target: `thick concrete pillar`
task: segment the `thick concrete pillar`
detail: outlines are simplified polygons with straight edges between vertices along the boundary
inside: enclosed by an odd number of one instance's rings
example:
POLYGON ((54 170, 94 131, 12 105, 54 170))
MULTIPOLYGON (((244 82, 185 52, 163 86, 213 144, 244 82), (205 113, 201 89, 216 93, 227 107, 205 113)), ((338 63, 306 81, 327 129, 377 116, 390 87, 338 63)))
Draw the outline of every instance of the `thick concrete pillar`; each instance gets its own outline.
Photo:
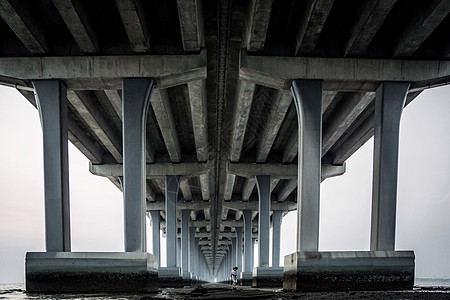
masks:
POLYGON ((37 103, 43 134, 44 174, 45 222, 46 252, 70 252, 71 248, 70 231, 69 179, 68 176, 68 155, 67 151, 68 144, 67 133, 67 91, 63 82, 59 80, 38 80, 32 81, 36 94, 37 103))
POLYGON ((123 117, 123 163, 124 185, 123 193, 124 197, 124 202, 125 252, 146 252, 145 214, 146 210, 146 160, 145 156, 146 138, 146 123, 150 101, 150 97, 154 87, 154 81, 148 78, 125 78, 123 81, 122 105, 123 117))
POLYGON ((181 237, 177 238, 177 243, 176 248, 177 246, 176 255, 176 266, 180 268, 181 268, 181 237))
POLYGON ((251 267, 252 273, 255 266, 254 267, 254 262, 255 258, 254 260, 255 251, 254 249, 255 249, 256 240, 257 240, 256 238, 252 238, 252 254, 251 267))
POLYGON ((177 199, 180 180, 180 176, 169 175, 165 177, 165 192, 166 228, 166 251, 167 267, 177 267, 177 203, 177 199))
POLYGON ((245 272, 251 272, 252 270, 253 253, 252 252, 252 211, 250 210, 243 210, 244 224, 244 249, 243 270, 245 272))
POLYGON ((319 231, 319 213, 321 170, 322 128, 322 80, 293 80, 291 89, 296 107, 299 127, 298 160, 298 194, 297 198, 298 212, 298 222, 297 251, 318 251, 319 231))
POLYGON ((371 251, 391 250, 395 250, 396 205, 397 199, 398 154, 399 148, 399 134, 400 120, 409 86, 409 83, 394 83, 389 82, 380 84, 376 92, 375 107, 374 146, 373 183, 373 188, 371 230, 371 251))
POLYGON ((236 265, 238 268, 238 273, 242 272, 242 260, 243 256, 242 245, 242 227, 237 227, 235 228, 236 232, 236 265))
POLYGON ((258 267, 269 267, 270 261, 269 253, 270 245, 270 200, 271 196, 270 187, 270 176, 266 175, 256 175, 255 179, 258 191, 259 201, 259 208, 258 237, 259 245, 258 250, 259 254, 258 259, 258 267))
POLYGON ((183 275, 183 276, 187 276, 189 267, 189 224, 190 210, 181 210, 181 264, 183 275))
POLYGON ((157 257, 158 266, 162 265, 161 264, 160 253, 160 211, 158 210, 151 210, 150 213, 151 218, 152 222, 152 234, 153 244, 152 242, 153 247, 152 251, 153 256, 157 257))
POLYGON ((231 238, 232 243, 230 251, 231 251, 231 262, 232 268, 236 266, 237 266, 237 259, 236 242, 236 238, 234 237, 231 238))
POLYGON ((196 228, 194 227, 190 227, 189 230, 189 269, 188 267, 189 272, 193 273, 197 273, 195 269, 195 266, 199 264, 198 263, 197 259, 198 257, 197 250, 196 237, 195 239, 196 228))
POLYGON ((273 233, 272 254, 272 267, 279 267, 280 265, 280 249, 281 231, 281 227, 282 217, 283 211, 279 210, 275 210, 272 215, 273 225, 273 233))

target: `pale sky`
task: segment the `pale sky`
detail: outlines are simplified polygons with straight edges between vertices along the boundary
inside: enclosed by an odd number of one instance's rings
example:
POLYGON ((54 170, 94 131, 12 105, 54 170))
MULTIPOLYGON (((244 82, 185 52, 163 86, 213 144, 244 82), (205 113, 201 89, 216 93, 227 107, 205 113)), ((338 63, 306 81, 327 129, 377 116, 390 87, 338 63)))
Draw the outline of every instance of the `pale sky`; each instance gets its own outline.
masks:
MULTIPOLYGON (((396 250, 414 250, 416 255, 416 277, 450 278, 450 90, 449 86, 425 91, 405 109, 401 120, 396 250)), ((24 259, 26 251, 45 251, 42 134, 37 110, 14 89, 0 86, 0 138, 2 142, 0 153, 0 262, 0 283, 24 283, 24 259)), ((372 172, 373 138, 347 161, 347 172, 342 176, 325 180, 321 185, 320 250, 369 250, 372 172)), ((72 251, 123 251, 123 217, 122 194, 108 179, 91 175, 88 170, 88 160, 69 142, 69 154, 72 251)), ((281 264, 285 255, 295 252, 296 212, 291 212, 283 219, 281 243, 281 264)), ((148 227, 148 251, 151 252, 151 231, 148 227)), ((163 239, 161 252, 165 251, 165 244, 163 239)))

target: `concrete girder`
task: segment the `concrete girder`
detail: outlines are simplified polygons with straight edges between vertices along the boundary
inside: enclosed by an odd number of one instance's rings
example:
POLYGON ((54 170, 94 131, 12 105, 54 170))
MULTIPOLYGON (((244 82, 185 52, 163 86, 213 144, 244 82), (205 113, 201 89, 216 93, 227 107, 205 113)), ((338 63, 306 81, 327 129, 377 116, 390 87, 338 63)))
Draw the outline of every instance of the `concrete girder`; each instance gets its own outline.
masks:
POLYGON ((240 221, 242 217, 242 212, 243 211, 240 210, 236 211, 235 217, 235 221, 240 221))
MULTIPOLYGON (((450 75, 450 61, 383 59, 341 58, 296 57, 258 56, 250 56, 241 50, 241 56, 239 74, 239 79, 251 81, 257 84, 276 89, 286 90, 290 88, 293 79, 323 79, 323 90, 361 91, 375 91, 381 81, 423 82, 423 87, 427 86, 426 80, 438 79, 436 83, 444 82, 450 75)), ((414 86, 418 89, 422 86, 414 86)))
POLYGON ((99 46, 97 37, 94 31, 90 21, 87 15, 86 10, 81 1, 77 1, 65 0, 52 0, 63 20, 73 37, 81 51, 85 53, 92 53, 99 52, 99 46))
POLYGON ((345 42, 344 51, 344 55, 347 56, 361 55, 363 54, 388 15, 397 0, 370 0, 368 1, 363 1, 362 5, 357 12, 357 16, 351 27, 349 37, 345 42))
POLYGON ((86 133, 86 131, 81 128, 75 120, 68 116, 68 138, 73 144, 76 147, 90 160, 90 162, 95 164, 102 163, 104 154, 90 137, 86 133))
POLYGON ((319 39, 321 33, 334 2, 334 0, 308 0, 303 14, 300 18, 301 22, 297 32, 296 39, 295 55, 311 53, 314 49, 319 39))
POLYGON ((192 195, 190 187, 188 183, 188 178, 184 177, 180 182, 180 189, 183 195, 184 200, 190 201, 191 199, 192 201, 192 195))
MULTIPOLYGON (((244 201, 248 201, 252 193, 256 183, 255 184, 255 180, 252 178, 246 178, 242 190, 242 198, 244 201)), ((238 174, 233 174, 236 175, 238 174)))
POLYGON ((186 52, 194 52, 199 51, 204 45, 204 32, 203 17, 202 0, 191 0, 187 1, 183 0, 177 0, 178 13, 181 35, 183 43, 183 47, 186 52))
POLYGON ((49 49, 46 37, 34 14, 30 14, 26 9, 22 9, 25 5, 19 2, 21 1, 7 0, 0 0, 0 15, 16 35, 31 54, 45 54, 49 49))
MULTIPOLYGON (((179 201, 177 204, 177 210, 196 210, 205 209, 209 207, 211 205, 210 202, 198 201, 179 201)), ((148 211, 153 210, 158 210, 163 211, 165 210, 164 205, 164 201, 161 201, 157 200, 159 201, 147 202, 147 209, 148 211)))
POLYGON ((105 93, 107 97, 111 103, 115 110, 119 118, 122 119, 122 100, 117 90, 113 89, 111 90, 104 90, 105 93))
POLYGON ((257 147, 256 158, 256 162, 265 162, 274 142, 289 107, 292 102, 292 95, 290 91, 276 91, 273 100, 273 104, 270 111, 264 130, 259 140, 257 147))
POLYGON ((425 10, 419 9, 408 19, 409 21, 401 35, 397 44, 394 49, 394 57, 412 56, 419 48, 422 44, 432 33, 439 24, 447 17, 450 12, 450 2, 446 0, 434 0, 427 3, 431 4, 425 10))
MULTIPOLYGON (((221 225, 228 227, 242 227, 244 226, 244 222, 240 220, 238 221, 234 221, 222 220, 221 225)), ((190 225, 194 227, 205 227, 211 223, 207 221, 191 221, 190 225)), ((252 223, 252 227, 257 229, 258 223, 257 219, 256 221, 255 219, 252 223)))
POLYGON ((325 155, 328 151, 335 143, 347 130, 354 122, 358 117, 369 105, 374 99, 376 93, 370 92, 365 93, 355 93, 349 94, 335 110, 336 111, 331 120, 328 120, 323 128, 322 155, 325 155))
POLYGON ((247 18, 246 27, 244 34, 244 47, 250 52, 258 52, 262 50, 265 42, 268 27, 272 9, 273 0, 252 0, 249 4, 249 10, 247 18))
MULTIPOLYGON (((335 91, 323 91, 322 94, 322 114, 324 113, 333 100, 337 94, 339 92, 335 91)), ((297 153, 297 146, 296 148, 295 146, 296 150, 295 152, 297 153)))
POLYGON ((222 214, 221 219, 223 220, 227 220, 228 213, 229 209, 224 207, 222 209, 222 214))
POLYGON ((100 141, 112 155, 117 162, 121 163, 123 159, 122 156, 122 146, 120 137, 117 132, 113 129, 105 118, 95 106, 94 99, 90 98, 86 93, 78 94, 73 91, 67 91, 67 99, 77 111, 80 116, 91 129, 100 141))
POLYGON ((64 80, 68 90, 98 90, 121 89, 122 78, 146 77, 155 79, 156 89, 162 89, 184 84, 193 81, 206 79, 206 50, 199 54, 183 55, 153 55, 87 56, 43 57, 13 57, 3 58, 0 62, 0 76, 30 80, 37 79, 59 79, 64 80))
POLYGON ((231 200, 234 184, 236 176, 236 175, 231 174, 227 173, 226 177, 226 181, 224 191, 224 200, 231 200))
POLYGON ((292 180, 288 180, 285 184, 281 190, 278 194, 278 197, 277 201, 284 201, 293 191, 297 186, 298 183, 296 179, 292 180))
MULTIPOLYGON (((226 207, 230 209, 237 210, 252 210, 257 211, 258 209, 258 202, 256 201, 224 201, 223 203, 223 207, 226 207)), ((272 210, 291 211, 293 211, 297 209, 296 202, 285 202, 271 201, 270 205, 272 210)))
MULTIPOLYGON (((211 164, 209 163, 181 163, 177 164, 167 163, 154 163, 152 164, 146 164, 146 175, 148 179, 160 179, 167 175, 180 175, 186 178, 197 176, 201 174, 206 174, 210 172, 211 164)), ((111 176, 118 177, 123 175, 122 168, 123 170, 123 164, 107 164, 97 165, 90 163, 89 169, 92 174, 100 176, 111 176)))
POLYGON ((141 53, 148 52, 150 45, 150 34, 148 29, 149 27, 147 19, 145 15, 141 0, 116 0, 116 4, 120 15, 132 49, 136 53, 141 53))
POLYGON ((161 89, 163 90, 155 91, 154 95, 151 99, 151 104, 153 109, 165 143, 169 155, 172 162, 181 162, 181 151, 171 107, 168 93, 166 89, 161 89))
MULTIPOLYGON (((205 83, 202 79, 194 82, 188 83, 188 87, 192 120, 196 149, 197 159, 200 163, 208 160, 208 149, 207 124, 206 115, 207 117, 206 92, 205 83)), ((200 182, 203 200, 209 200, 210 194, 209 182, 210 180, 209 175, 200 175, 200 182)))

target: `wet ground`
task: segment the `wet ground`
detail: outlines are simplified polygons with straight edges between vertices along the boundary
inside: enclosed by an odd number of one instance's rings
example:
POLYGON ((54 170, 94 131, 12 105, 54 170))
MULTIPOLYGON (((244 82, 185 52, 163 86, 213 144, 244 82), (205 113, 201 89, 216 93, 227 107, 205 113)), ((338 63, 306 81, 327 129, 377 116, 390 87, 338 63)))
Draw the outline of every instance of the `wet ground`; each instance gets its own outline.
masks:
MULTIPOLYGON (((239 287, 235 290, 232 290, 231 286, 223 284, 216 284, 210 283, 187 288, 173 289, 163 289, 154 299, 194 299, 198 300, 209 299, 446 299, 450 299, 450 289, 419 289, 417 288, 412 291, 359 291, 337 292, 310 292, 306 293, 296 292, 288 292, 281 289, 268 289, 245 287, 239 287)), ((153 299, 149 297, 143 297, 140 299, 153 299)))

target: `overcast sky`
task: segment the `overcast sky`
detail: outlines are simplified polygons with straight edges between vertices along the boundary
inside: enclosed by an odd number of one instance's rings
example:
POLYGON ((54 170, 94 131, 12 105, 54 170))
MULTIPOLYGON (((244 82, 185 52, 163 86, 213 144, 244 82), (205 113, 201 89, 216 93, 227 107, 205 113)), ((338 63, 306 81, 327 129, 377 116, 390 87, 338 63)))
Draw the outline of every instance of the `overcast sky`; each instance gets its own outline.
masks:
MULTIPOLYGON (((450 86, 425 91, 405 109, 401 120, 396 249, 413 249, 416 255, 416 277, 450 278, 450 86)), ((37 110, 14 89, 0 86, 0 138, 2 142, 0 152, 0 270, 0 283, 24 283, 24 256, 27 251, 45 251, 42 134, 37 110)), ((347 171, 345 175, 325 180, 321 185, 320 250, 369 250, 372 179, 373 138, 347 161, 347 171)), ((123 217, 122 194, 108 179, 91 175, 88 170, 88 160, 69 142, 69 155, 72 251, 123 251, 123 217)), ((291 212, 283 220, 282 229, 281 264, 285 255, 295 252, 296 212, 291 212)), ((148 227, 148 250, 151 251, 151 231, 148 227)), ((166 245, 162 240, 162 253, 166 245)))

